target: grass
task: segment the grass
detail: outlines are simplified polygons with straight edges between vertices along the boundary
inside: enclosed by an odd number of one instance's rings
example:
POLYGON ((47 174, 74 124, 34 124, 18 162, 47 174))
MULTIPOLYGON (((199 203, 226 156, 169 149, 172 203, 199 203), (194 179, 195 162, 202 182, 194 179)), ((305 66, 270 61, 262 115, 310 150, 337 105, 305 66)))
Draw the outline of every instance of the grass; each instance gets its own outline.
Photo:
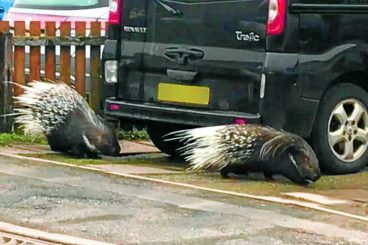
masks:
POLYGON ((170 162, 170 159, 165 157, 154 157, 140 156, 129 157, 117 159, 94 159, 78 158, 74 158, 70 156, 57 153, 49 153, 45 154, 41 153, 39 154, 21 154, 24 156, 34 157, 44 159, 63 162, 72 164, 81 165, 98 165, 107 164, 124 165, 129 165, 149 167, 153 167, 165 169, 169 170, 184 171, 185 167, 185 164, 177 164, 170 162))
POLYGON ((17 144, 22 143, 43 144, 47 144, 46 139, 42 136, 38 137, 12 133, 2 133, 4 134, 0 134, 0 146, 5 146, 17 144))
POLYGON ((265 181, 263 176, 253 174, 249 176, 236 178, 224 179, 217 173, 187 173, 184 171, 188 165, 181 161, 173 160, 166 157, 155 157, 140 156, 128 157, 117 159, 77 159, 60 154, 30 154, 30 156, 80 165, 93 164, 125 164, 129 165, 153 167, 179 171, 178 174, 168 174, 150 175, 151 177, 166 180, 193 184, 232 191, 252 194, 265 195, 277 195, 284 192, 306 192, 317 193, 327 191, 332 192, 336 190, 364 188, 368 189, 368 171, 364 171, 359 173, 349 175, 329 176, 324 176, 317 182, 307 187, 299 186, 290 182, 285 180, 275 181, 265 181))
POLYGON ((132 141, 139 140, 148 140, 149 138, 149 136, 146 130, 146 129, 139 130, 135 128, 134 128, 131 130, 127 131, 123 130, 119 131, 117 135, 118 135, 118 139, 123 140, 128 140, 132 141))
MULTIPOLYGON (((43 136, 29 136, 18 133, 5 133, 1 134, 0 132, 0 146, 6 146, 18 144, 22 143, 37 144, 47 144, 46 138, 43 136)), ((128 140, 132 141, 137 140, 145 140, 150 139, 146 130, 138 130, 134 127, 133 130, 125 131, 119 131, 118 134, 118 139, 123 140, 128 140)))
POLYGON ((261 195, 280 195, 280 193, 289 192, 306 192, 318 194, 325 192, 329 192, 332 193, 337 190, 349 190, 365 188, 368 189, 368 172, 364 171, 356 174, 350 175, 328 176, 322 176, 320 180, 313 184, 307 187, 299 186, 288 181, 266 181, 262 178, 255 176, 240 178, 222 179, 218 173, 204 173, 181 175, 158 175, 153 177, 172 181, 188 183, 214 188, 237 192, 261 195))

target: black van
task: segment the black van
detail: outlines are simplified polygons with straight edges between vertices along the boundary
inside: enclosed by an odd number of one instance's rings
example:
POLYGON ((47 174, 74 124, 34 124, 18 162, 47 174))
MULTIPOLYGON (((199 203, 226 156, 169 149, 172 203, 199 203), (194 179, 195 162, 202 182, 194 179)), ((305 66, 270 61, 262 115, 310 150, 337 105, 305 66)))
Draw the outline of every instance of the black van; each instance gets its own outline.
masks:
POLYGON ((311 140, 324 170, 333 173, 349 173, 361 170, 368 160, 368 0, 111 0, 108 37, 103 54, 103 78, 101 83, 106 116, 125 120, 146 121, 152 141, 164 152, 172 155, 178 145, 163 141, 161 136, 171 131, 187 127, 237 123, 260 123, 295 133, 311 140))

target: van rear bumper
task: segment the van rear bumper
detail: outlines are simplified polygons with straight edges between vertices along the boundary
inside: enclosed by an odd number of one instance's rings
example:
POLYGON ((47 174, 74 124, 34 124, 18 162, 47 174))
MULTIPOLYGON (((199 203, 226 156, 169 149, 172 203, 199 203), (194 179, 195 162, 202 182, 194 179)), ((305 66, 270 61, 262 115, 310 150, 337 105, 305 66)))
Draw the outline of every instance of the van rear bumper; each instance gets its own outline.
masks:
POLYGON ((117 118, 125 118, 133 120, 142 120, 186 125, 199 126, 210 126, 222 124, 230 124, 235 123, 237 119, 242 119, 249 123, 260 123, 260 114, 250 114, 238 112, 222 111, 207 110, 183 108, 170 105, 136 102, 131 102, 116 100, 113 98, 109 98, 105 100, 105 115, 117 118))

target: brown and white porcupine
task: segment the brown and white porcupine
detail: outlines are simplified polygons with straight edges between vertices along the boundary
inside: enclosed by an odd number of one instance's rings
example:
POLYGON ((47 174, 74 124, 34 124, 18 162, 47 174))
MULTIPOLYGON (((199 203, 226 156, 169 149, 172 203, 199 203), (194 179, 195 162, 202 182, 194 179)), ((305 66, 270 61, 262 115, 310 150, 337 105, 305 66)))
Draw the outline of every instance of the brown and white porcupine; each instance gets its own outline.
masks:
POLYGON ((22 95, 14 97, 15 101, 25 108, 16 109, 19 114, 14 121, 23 127, 26 134, 38 134, 42 133, 46 135, 50 148, 54 151, 69 152, 78 157, 86 156, 92 158, 96 158, 99 154, 108 155, 117 155, 120 151, 120 147, 116 136, 114 132, 101 117, 100 117, 90 108, 85 99, 72 88, 64 83, 60 82, 49 82, 35 81, 23 87, 24 91, 22 95))
POLYGON ((245 124, 247 125, 235 125, 229 125, 198 128, 178 131, 170 134, 172 138, 167 140, 180 140, 184 145, 182 148, 178 149, 190 164, 189 170, 196 171, 211 168, 219 169, 223 177, 228 177, 228 173, 247 172, 263 172, 266 178, 271 178, 275 174, 281 174, 294 182, 302 185, 306 185, 314 182, 320 178, 320 171, 317 158, 313 150, 305 140, 294 134, 259 125, 245 124))

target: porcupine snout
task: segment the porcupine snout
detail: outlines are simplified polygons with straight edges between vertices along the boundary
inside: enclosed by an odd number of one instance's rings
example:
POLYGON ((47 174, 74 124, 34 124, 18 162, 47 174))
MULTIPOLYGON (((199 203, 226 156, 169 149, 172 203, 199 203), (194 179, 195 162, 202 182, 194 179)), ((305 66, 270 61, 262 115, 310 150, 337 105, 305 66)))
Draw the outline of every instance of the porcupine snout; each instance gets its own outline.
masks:
POLYGON ((98 152, 98 153, 109 156, 116 156, 120 154, 121 149, 115 132, 110 126, 107 122, 107 121, 102 118, 98 116, 97 119, 98 117, 99 124, 95 127, 91 127, 89 130, 88 134, 88 138, 91 142, 96 148, 98 152))
POLYGON ((303 139, 304 142, 296 143, 294 147, 289 148, 283 155, 282 160, 286 163, 283 170, 286 177, 297 183, 302 185, 306 185, 311 184, 317 181, 321 176, 318 160, 314 152, 310 146, 306 144, 303 139))
POLYGON ((101 135, 101 137, 98 137, 96 144, 98 150, 101 154, 109 156, 115 156, 119 155, 121 149, 118 141, 116 135, 113 130, 109 128, 108 130, 101 135))

